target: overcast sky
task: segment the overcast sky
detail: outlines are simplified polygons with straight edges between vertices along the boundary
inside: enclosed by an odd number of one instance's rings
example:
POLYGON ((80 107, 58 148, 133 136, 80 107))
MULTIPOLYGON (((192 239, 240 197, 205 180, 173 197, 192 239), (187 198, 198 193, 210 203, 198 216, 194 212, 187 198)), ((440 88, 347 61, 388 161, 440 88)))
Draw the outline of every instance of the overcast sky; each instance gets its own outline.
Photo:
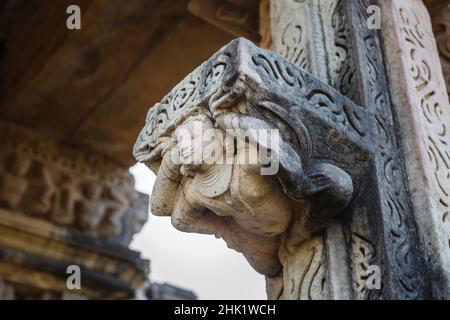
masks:
MULTIPOLYGON (((180 232, 170 225, 170 217, 158 217, 150 214, 148 221, 139 234, 135 235, 130 247, 141 252, 143 256, 151 261, 150 279, 157 282, 167 282, 176 286, 194 291, 200 299, 266 299, 264 277, 253 270, 241 254, 227 247, 224 241, 211 235, 203 235, 180 232)), ((150 195, 155 178, 153 173, 143 164, 138 164, 130 169, 136 180, 136 190, 150 195)))

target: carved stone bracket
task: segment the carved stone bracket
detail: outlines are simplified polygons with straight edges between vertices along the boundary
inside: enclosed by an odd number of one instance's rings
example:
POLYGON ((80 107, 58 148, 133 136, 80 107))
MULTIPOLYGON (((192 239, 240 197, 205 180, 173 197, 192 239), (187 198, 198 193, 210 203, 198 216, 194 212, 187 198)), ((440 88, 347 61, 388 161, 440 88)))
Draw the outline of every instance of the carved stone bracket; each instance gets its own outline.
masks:
POLYGON ((308 117, 318 117, 325 126, 341 131, 345 138, 370 148, 370 142, 365 140, 366 133, 361 124, 368 116, 367 111, 342 95, 338 91, 322 82, 276 53, 259 48, 243 38, 240 38, 231 42, 189 75, 172 90, 164 99, 149 110, 145 127, 140 134, 134 150, 135 157, 142 162, 154 158, 151 152, 156 148, 158 137, 168 135, 188 117, 208 108, 212 112, 208 105, 210 98, 220 90, 227 94, 233 91, 240 90, 239 86, 243 87, 242 97, 257 105, 264 100, 279 102, 287 112, 294 106, 301 106, 301 112, 308 117))
POLYGON ((442 68, 447 88, 449 99, 450 97, 450 2, 440 2, 429 9, 431 16, 431 20, 437 44, 439 54, 440 54, 442 68))
MULTIPOLYGON (((328 267, 321 256, 328 260, 329 248, 323 246, 321 251, 311 242, 323 237, 322 230, 359 196, 365 187, 374 148, 363 125, 371 116, 369 112, 297 66, 273 52, 258 48, 245 39, 238 39, 231 42, 189 75, 160 102, 149 110, 146 123, 135 144, 134 153, 137 160, 145 163, 158 174, 151 200, 152 212, 159 215, 171 215, 173 225, 182 231, 214 234, 225 239, 229 246, 241 252, 255 269, 268 277, 268 285, 279 289, 278 297, 293 298, 310 297, 325 298, 334 284, 327 281, 328 267), (173 150, 183 153, 178 134, 179 129, 191 129, 193 120, 199 120, 208 127, 222 130, 253 129, 278 129, 281 137, 280 150, 277 154, 280 167, 275 176, 261 176, 260 172, 253 173, 244 165, 233 163, 231 167, 226 165, 194 169, 172 163, 169 156, 173 150), (293 272, 306 274, 309 280, 292 286, 293 272), (206 190, 202 187, 205 183, 210 187, 206 190), (218 194, 211 194, 216 189, 218 194)), ((345 263, 346 252, 342 252, 342 261, 332 254, 335 263, 345 263)), ((277 289, 273 289, 270 294, 275 298, 277 289)))

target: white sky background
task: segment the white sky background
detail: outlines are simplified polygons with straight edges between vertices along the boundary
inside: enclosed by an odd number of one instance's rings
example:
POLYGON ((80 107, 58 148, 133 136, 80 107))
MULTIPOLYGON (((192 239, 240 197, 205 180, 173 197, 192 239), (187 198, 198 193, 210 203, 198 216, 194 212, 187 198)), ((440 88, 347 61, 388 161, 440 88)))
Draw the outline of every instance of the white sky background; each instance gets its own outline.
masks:
MULTIPOLYGON (((150 214, 149 219, 139 234, 135 236, 129 248, 142 252, 143 257, 150 259, 151 263, 150 280, 158 282, 166 282, 179 287, 194 291, 200 299, 266 299, 264 277, 252 269, 241 253, 228 248, 222 239, 217 239, 212 235, 204 235, 185 233, 177 230, 171 225, 169 217, 158 217, 150 214)), ((129 169, 136 179, 136 189, 142 193, 151 194, 155 178, 153 174, 144 164, 138 164, 129 169)))

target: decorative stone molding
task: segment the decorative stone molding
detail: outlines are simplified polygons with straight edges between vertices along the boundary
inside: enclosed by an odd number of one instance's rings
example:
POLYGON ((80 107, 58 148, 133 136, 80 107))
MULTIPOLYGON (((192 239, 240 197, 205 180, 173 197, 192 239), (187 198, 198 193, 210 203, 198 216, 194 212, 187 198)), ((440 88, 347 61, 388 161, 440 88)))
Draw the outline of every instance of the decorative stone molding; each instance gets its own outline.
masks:
POLYGON ((263 39, 268 38, 272 39, 270 48, 298 66, 310 72, 318 78, 336 88, 343 94, 355 101, 356 88, 356 66, 353 62, 353 49, 350 17, 347 12, 348 4, 341 0, 281 0, 279 1, 270 1, 270 33, 270 38, 267 34, 263 39))
POLYGON ((123 219, 131 219, 141 225, 146 221, 134 216, 138 212, 130 212, 126 215, 131 203, 137 196, 134 190, 134 181, 131 175, 120 167, 102 158, 78 151, 58 147, 33 132, 17 126, 5 123, 0 123, 0 134, 3 148, 0 157, 0 207, 8 210, 21 212, 37 217, 45 219, 57 224, 72 227, 86 234, 94 237, 111 238, 129 230, 122 230, 123 219))
POLYGON ((438 49, 433 34, 431 22, 427 10, 421 1, 392 0, 388 1, 379 1, 382 11, 382 32, 384 43, 384 56, 387 64, 392 98, 404 144, 406 166, 419 237, 427 265, 427 272, 431 282, 432 296, 436 298, 448 298, 450 294, 450 225, 448 217, 450 208, 450 133, 449 129, 450 117, 450 108, 444 79, 440 66, 438 49))
POLYGON ((67 270, 68 266, 73 265, 79 266, 81 271, 81 290, 72 290, 73 293, 90 298, 98 299, 117 298, 134 298, 134 292, 147 280, 148 266, 147 261, 141 259, 139 253, 130 250, 125 246, 99 240, 95 241, 69 228, 55 225, 47 221, 17 212, 7 211, 0 208, 0 273, 5 281, 13 288, 17 297, 41 299, 46 294, 50 294, 59 300, 68 288, 66 282, 68 277, 67 270))
MULTIPOLYGON (((16 125, 1 122, 0 127, 2 150, 0 154, 0 275, 14 292, 16 298, 50 299, 63 299, 73 295, 88 298, 130 298, 147 279, 148 262, 140 258, 139 253, 127 249, 132 237, 140 229, 147 219, 148 210, 142 195, 135 191, 132 177, 127 171, 104 158, 77 150, 59 146, 32 131, 16 125), (66 283, 68 275, 66 271, 69 265, 78 265, 81 270, 81 290, 69 293, 66 283)), ((0 295, 5 291, 0 283, 0 295)))
POLYGON ((309 41, 313 41, 309 34, 309 22, 306 18, 307 3, 304 1, 280 0, 282 1, 270 1, 270 25, 272 41, 272 45, 270 49, 278 53, 296 65, 310 72, 310 65, 308 57, 310 53, 309 46, 309 41))
POLYGON ((269 296, 275 298, 328 298, 336 283, 328 278, 328 260, 346 265, 345 252, 329 252, 322 239, 324 230, 362 191, 370 163, 372 143, 367 138, 368 133, 361 125, 370 114, 330 87, 275 53, 258 48, 242 38, 227 45, 178 84, 161 102, 150 108, 145 125, 135 144, 134 153, 137 160, 145 163, 158 174, 151 200, 152 212, 161 215, 170 215, 174 226, 184 231, 214 234, 225 239, 228 246, 242 252, 255 269, 268 277, 269 296), (189 169, 170 161, 173 149, 181 153, 177 132, 181 129, 189 130, 193 120, 199 120, 209 128, 230 129, 279 129, 281 135, 280 150, 277 154, 280 166, 276 176, 261 176, 260 172, 252 173, 243 165, 234 163, 211 169, 227 179, 215 179, 222 182, 226 181, 225 185, 209 185, 210 191, 218 190, 218 196, 202 191, 201 186, 211 171, 200 169, 189 174, 189 169))
MULTIPOLYGON (((391 104, 388 90, 389 80, 386 75, 380 43, 381 39, 377 30, 372 30, 367 27, 369 5, 380 5, 374 0, 356 0, 352 1, 332 0, 306 0, 300 2, 304 8, 302 12, 288 10, 283 14, 293 16, 306 16, 303 22, 309 30, 315 30, 305 42, 311 53, 308 57, 310 66, 321 66, 311 70, 316 77, 330 84, 352 100, 366 109, 369 116, 362 122, 362 126, 367 129, 367 139, 372 141, 373 163, 373 171, 369 179, 375 186, 367 188, 348 211, 348 218, 342 224, 329 227, 323 240, 326 247, 332 248, 327 260, 323 259, 329 270, 328 280, 333 282, 333 298, 341 299, 353 297, 358 299, 401 298, 413 299, 428 296, 427 288, 423 282, 427 276, 422 255, 415 254, 420 251, 411 202, 406 179, 407 174, 400 148, 401 137, 397 136, 396 115, 391 104), (366 284, 373 266, 380 266, 382 285, 379 290, 370 289, 366 284), (332 261, 349 259, 351 271, 332 261), (347 273, 351 274, 351 282, 344 278, 347 273)), ((280 37, 280 29, 272 28, 270 36, 274 38, 280 37)), ((271 1, 276 4, 283 3, 298 4, 299 0, 271 1)), ((321 241, 317 240, 317 251, 321 250, 321 241)), ((286 18, 279 23, 288 23, 286 18)))

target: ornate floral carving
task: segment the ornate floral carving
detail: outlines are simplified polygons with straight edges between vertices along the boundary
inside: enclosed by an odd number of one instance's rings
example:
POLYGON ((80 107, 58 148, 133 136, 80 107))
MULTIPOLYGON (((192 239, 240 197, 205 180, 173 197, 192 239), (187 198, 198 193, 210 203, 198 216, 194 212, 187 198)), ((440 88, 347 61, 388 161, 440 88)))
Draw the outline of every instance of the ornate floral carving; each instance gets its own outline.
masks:
POLYGON ((321 233, 306 241, 301 246, 297 247, 294 253, 285 252, 285 248, 281 247, 280 254, 283 264, 283 273, 285 286, 282 293, 282 298, 292 300, 322 300, 330 298, 330 291, 328 277, 327 252, 325 237, 325 233, 321 233))
POLYGON ((353 56, 349 17, 346 11, 345 1, 340 0, 336 1, 331 1, 331 26, 333 30, 333 44, 329 43, 332 49, 330 67, 330 72, 331 84, 347 97, 354 101, 358 101, 357 94, 355 77, 356 69, 353 56))
MULTIPOLYGON (((437 193, 434 199, 436 208, 439 208, 440 218, 447 231, 447 239, 449 239, 450 231, 450 224, 445 220, 450 211, 450 136, 447 119, 450 119, 450 111, 447 99, 443 99, 439 90, 435 85, 437 81, 438 73, 434 73, 427 58, 427 42, 430 42, 429 33, 425 33, 417 15, 412 9, 404 7, 399 9, 403 39, 408 48, 408 63, 411 71, 410 75, 415 87, 416 101, 415 106, 420 109, 418 113, 421 117, 424 131, 422 141, 427 151, 431 168, 434 170, 431 178, 433 191, 437 193)), ((450 243, 447 249, 450 250, 450 243)))
POLYGON ((375 256, 376 254, 374 244, 369 240, 356 233, 353 233, 351 237, 353 253, 352 251, 352 267, 354 275, 354 283, 353 283, 355 294, 355 298, 363 300, 370 298, 372 291, 366 286, 369 275, 370 275, 368 271, 370 266, 373 265, 375 256))

